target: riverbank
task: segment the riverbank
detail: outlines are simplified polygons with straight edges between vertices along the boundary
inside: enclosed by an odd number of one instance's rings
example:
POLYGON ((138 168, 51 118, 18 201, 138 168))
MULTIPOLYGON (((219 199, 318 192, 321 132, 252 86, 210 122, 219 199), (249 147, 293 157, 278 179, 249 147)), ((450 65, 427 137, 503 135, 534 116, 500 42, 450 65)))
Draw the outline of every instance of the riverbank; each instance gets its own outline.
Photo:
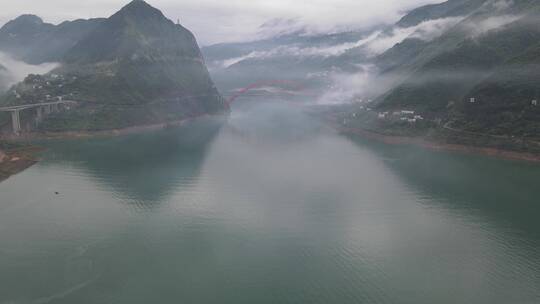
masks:
POLYGON ((23 145, 15 146, 3 144, 0 144, 0 182, 1 182, 16 174, 21 172, 32 166, 38 162, 37 154, 44 149, 34 146, 29 146, 23 145))
POLYGON ((0 139, 9 142, 25 142, 41 140, 68 139, 75 139, 100 137, 119 136, 135 134, 156 131, 167 128, 176 127, 180 127, 198 120, 205 119, 220 118, 226 114, 222 114, 214 115, 206 114, 179 120, 162 123, 128 127, 119 129, 103 130, 77 131, 44 132, 32 132, 24 133, 18 136, 12 135, 4 135, 0 137, 0 139))
POLYGON ((335 127, 340 133, 354 135, 364 138, 392 145, 415 145, 429 150, 444 151, 459 153, 482 155, 502 159, 523 161, 540 163, 540 155, 532 153, 514 151, 488 147, 472 146, 457 144, 443 143, 416 137, 398 136, 386 135, 363 129, 340 126, 334 124, 335 127))
POLYGON ((37 154, 44 150, 37 146, 33 145, 33 142, 37 141, 92 138, 105 137, 113 137, 157 131, 168 128, 180 127, 206 119, 221 119, 226 116, 224 114, 216 115, 210 115, 206 114, 200 116, 187 118, 185 119, 163 123, 131 127, 119 129, 94 131, 77 131, 55 132, 33 132, 25 133, 19 136, 9 135, 0 136, 0 182, 1 182, 14 175, 21 172, 35 164, 39 161, 37 154))

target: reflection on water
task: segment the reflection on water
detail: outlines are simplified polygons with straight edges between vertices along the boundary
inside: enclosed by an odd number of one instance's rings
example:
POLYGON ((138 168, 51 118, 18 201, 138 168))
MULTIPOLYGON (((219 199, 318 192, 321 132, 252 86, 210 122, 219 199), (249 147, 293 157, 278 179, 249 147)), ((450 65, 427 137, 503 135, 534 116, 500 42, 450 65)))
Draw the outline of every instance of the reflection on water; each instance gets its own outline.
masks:
POLYGON ((138 204, 143 208, 147 208, 168 198, 178 184, 195 182, 198 177, 200 168, 213 139, 217 134, 222 124, 222 117, 200 120, 180 128, 173 128, 153 133, 110 138, 60 142, 56 142, 44 157, 48 160, 43 166, 74 167, 91 176, 94 180, 111 189, 115 196, 122 196, 131 203, 138 204))
POLYGON ((0 185, 0 303, 152 303, 156 301, 170 303, 536 303, 540 296, 540 227, 536 220, 538 195, 533 185, 540 175, 540 168, 519 163, 498 161, 478 157, 429 152, 409 147, 392 147, 340 137, 295 109, 270 105, 249 105, 236 109, 224 129, 204 123, 190 128, 129 137, 51 144, 43 162, 0 185))
POLYGON ((496 160, 480 156, 474 156, 443 152, 435 153, 420 148, 407 146, 389 146, 358 139, 351 139, 363 147, 367 147, 385 160, 385 164, 401 177, 402 181, 433 199, 444 204, 445 208, 459 210, 476 215, 496 217, 498 224, 506 223, 510 225, 519 227, 532 233, 537 233, 540 239, 540 222, 538 218, 540 212, 539 197, 535 190, 540 179, 540 165, 525 162, 496 160))

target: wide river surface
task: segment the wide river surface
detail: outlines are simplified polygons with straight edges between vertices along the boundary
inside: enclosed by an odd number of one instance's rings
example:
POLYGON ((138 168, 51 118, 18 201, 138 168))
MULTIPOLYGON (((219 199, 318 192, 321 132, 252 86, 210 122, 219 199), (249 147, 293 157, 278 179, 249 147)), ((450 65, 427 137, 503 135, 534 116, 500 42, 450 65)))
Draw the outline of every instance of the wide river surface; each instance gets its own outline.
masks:
POLYGON ((540 303, 540 166, 527 163, 496 160, 483 157, 429 151, 407 146, 388 146, 338 135, 293 107, 268 103, 240 107, 219 130, 214 123, 203 122, 179 129, 126 137, 45 143, 48 149, 40 163, 0 184, 0 304, 94 303, 229 303, 233 304, 292 303, 382 303, 443 304, 447 303, 526 304, 540 303))

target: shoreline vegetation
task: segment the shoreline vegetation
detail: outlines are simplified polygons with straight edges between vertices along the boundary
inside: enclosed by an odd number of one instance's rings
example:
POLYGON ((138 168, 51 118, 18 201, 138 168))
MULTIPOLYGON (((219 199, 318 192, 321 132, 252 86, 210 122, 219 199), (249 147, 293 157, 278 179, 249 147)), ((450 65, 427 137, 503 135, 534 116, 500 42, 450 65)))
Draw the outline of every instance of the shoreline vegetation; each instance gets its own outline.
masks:
POLYGON ((341 125, 339 116, 314 114, 330 125, 330 127, 342 134, 347 135, 352 135, 390 145, 411 145, 434 151, 443 151, 479 155, 492 158, 519 161, 523 161, 533 163, 540 163, 540 153, 502 148, 488 145, 487 143, 475 145, 471 139, 463 136, 459 137, 455 133, 451 143, 450 138, 438 133, 423 136, 412 134, 391 134, 379 132, 375 130, 354 126, 341 125))
POLYGON ((442 151, 466 154, 478 155, 500 159, 531 162, 534 163, 540 163, 540 154, 525 152, 521 152, 497 148, 477 146, 439 142, 418 137, 406 136, 387 135, 363 129, 346 127, 333 123, 333 127, 343 134, 355 135, 362 138, 379 142, 391 145, 411 145, 434 151, 442 151))
POLYGON ((32 132, 24 133, 18 136, 8 135, 0 136, 0 141, 15 142, 23 142, 39 140, 70 139, 104 137, 128 135, 154 131, 172 127, 180 127, 192 122, 206 118, 219 117, 227 114, 219 113, 221 114, 207 114, 161 123, 133 126, 124 128, 105 130, 98 130, 94 131, 90 130, 82 131, 65 131, 53 132, 49 131, 39 132, 32 132))
POLYGON ((18 144, 4 143, 0 143, 0 182, 4 181, 10 177, 23 171, 32 166, 38 162, 37 154, 43 150, 42 148, 35 146, 18 144))

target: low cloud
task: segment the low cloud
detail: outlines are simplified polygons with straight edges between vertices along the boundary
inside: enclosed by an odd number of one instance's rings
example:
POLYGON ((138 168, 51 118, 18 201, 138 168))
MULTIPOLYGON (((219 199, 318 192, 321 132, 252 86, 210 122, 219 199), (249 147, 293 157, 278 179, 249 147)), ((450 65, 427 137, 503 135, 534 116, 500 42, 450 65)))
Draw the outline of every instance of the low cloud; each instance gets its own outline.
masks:
POLYGON ((287 19, 275 18, 264 23, 260 26, 257 33, 256 32, 257 39, 266 39, 274 37, 281 36, 298 33, 308 33, 309 29, 306 25, 301 23, 299 19, 287 19))
POLYGON ((479 21, 473 22, 467 24, 468 29, 473 37, 478 37, 486 33, 500 29, 501 29, 507 25, 516 21, 522 18, 524 16, 514 15, 502 15, 500 16, 496 16, 487 18, 479 21))
POLYGON ((430 41, 442 35, 446 31, 457 24, 465 18, 462 17, 451 17, 447 18, 426 21, 414 26, 405 28, 399 27, 395 27, 389 32, 379 33, 371 39, 366 41, 364 46, 362 45, 368 52, 372 56, 381 54, 382 53, 408 38, 415 38, 427 41, 430 41))
MULTIPOLYGON (((393 73, 380 75, 374 66, 363 66, 362 71, 354 74, 340 73, 333 73, 330 78, 333 84, 319 100, 320 104, 327 104, 349 102, 353 100, 366 100, 375 98, 406 79, 406 85, 413 86, 420 86, 435 82, 476 82, 482 79, 487 79, 491 72, 478 70, 458 70, 430 71, 421 75, 417 75, 413 78, 393 73)), ((395 28, 389 32, 382 32, 368 38, 361 47, 365 49, 372 56, 380 54, 407 38, 415 38, 428 41, 437 38, 449 29, 463 21, 465 17, 453 17, 423 22, 417 26, 406 28, 395 28)), ((523 17, 515 15, 501 15, 480 20, 463 23, 466 29, 472 37, 478 37, 487 33, 499 30, 523 17)), ((501 10, 511 5, 512 1, 499 1, 497 5, 501 10)))
POLYGON ((4 66, 7 70, 6 75, 6 85, 10 86, 21 81, 30 74, 45 74, 49 72, 60 65, 57 63, 45 63, 38 65, 31 65, 15 59, 3 53, 0 53, 0 65, 4 66))
POLYGON ((336 104, 349 103, 353 101, 368 102, 372 99, 381 94, 390 87, 392 83, 394 83, 398 75, 389 75, 380 76, 377 68, 373 65, 364 65, 360 67, 362 71, 358 73, 351 74, 347 73, 334 72, 329 75, 332 83, 327 89, 325 93, 320 96, 317 101, 317 104, 336 104))
POLYGON ((494 9, 498 11, 502 11, 507 9, 513 6, 514 5, 514 1, 512 0, 499 0, 489 4, 490 7, 486 8, 489 10, 490 9, 494 9))
POLYGON ((285 56, 305 58, 308 57, 328 57, 341 55, 352 49, 360 48, 364 50, 367 56, 375 56, 380 54, 397 44, 408 38, 416 38, 428 41, 438 37, 451 27, 463 20, 463 16, 433 20, 423 22, 416 26, 406 28, 396 27, 389 32, 385 31, 377 30, 357 41, 333 45, 327 45, 316 47, 311 46, 293 45, 280 46, 266 51, 254 51, 248 54, 218 62, 217 65, 226 68, 245 60, 252 59, 264 59, 285 56))
POLYGON ((419 75, 417 74, 412 77, 408 74, 392 73, 379 74, 377 68, 373 66, 365 65, 360 73, 349 74, 345 73, 335 73, 330 76, 333 84, 328 87, 326 92, 318 99, 317 104, 338 104, 349 103, 353 101, 368 102, 375 99, 385 93, 399 85, 403 85, 411 88, 420 87, 436 83, 459 84, 473 84, 482 82, 489 83, 507 82, 514 79, 516 74, 525 74, 529 71, 535 71, 539 69, 540 65, 531 65, 525 66, 521 65, 509 66, 505 69, 515 71, 515 73, 502 73, 493 70, 471 69, 466 68, 455 70, 442 69, 427 71, 419 75))
POLYGON ((217 65, 226 68, 245 60, 254 59, 265 59, 279 57, 297 57, 301 58, 314 57, 325 57, 336 56, 342 54, 349 49, 355 47, 358 43, 345 43, 347 44, 318 47, 306 47, 295 45, 276 47, 267 51, 254 51, 246 55, 228 59, 218 62, 217 65))

